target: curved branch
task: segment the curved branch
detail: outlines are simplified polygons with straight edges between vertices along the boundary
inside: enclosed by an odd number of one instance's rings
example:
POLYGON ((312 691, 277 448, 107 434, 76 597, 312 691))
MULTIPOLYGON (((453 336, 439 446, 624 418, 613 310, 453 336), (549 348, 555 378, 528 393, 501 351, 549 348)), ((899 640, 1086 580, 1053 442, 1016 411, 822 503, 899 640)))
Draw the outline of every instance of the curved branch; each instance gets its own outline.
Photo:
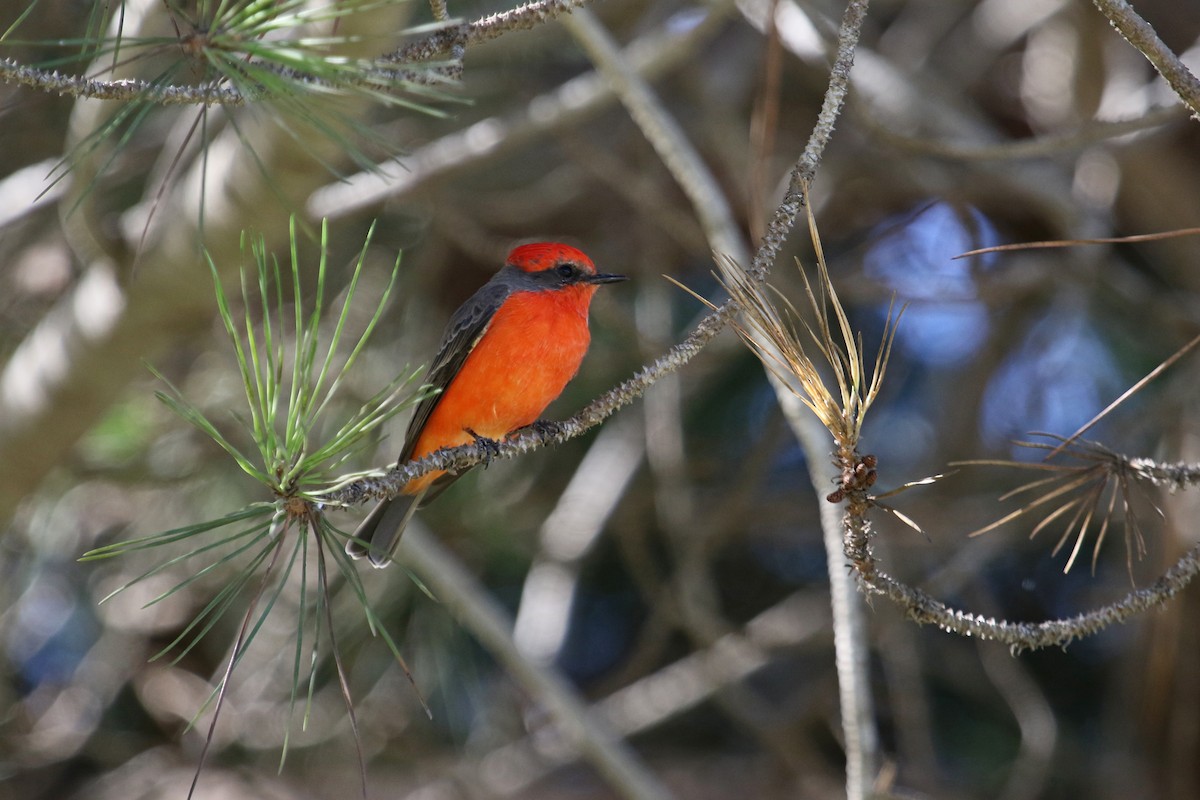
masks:
MULTIPOLYGON (((1018 651, 1065 645, 1077 639, 1091 635, 1155 606, 1162 604, 1181 591, 1200 573, 1200 544, 1189 550, 1149 588, 1134 590, 1119 600, 1072 617, 1035 622, 1009 622, 954 608, 878 569, 872 550, 870 522, 867 515, 874 502, 863 492, 853 493, 843 518, 845 553, 853 566, 862 591, 885 596, 902 607, 908 617, 921 624, 935 624, 947 631, 1006 643, 1018 651)), ((1133 459, 1102 449, 1097 466, 1113 477, 1129 476, 1174 490, 1200 482, 1200 465, 1184 463, 1163 464, 1146 459, 1133 459)), ((1039 504, 1037 500, 1015 513, 1024 513, 1039 504)))
POLYGON ((869 575, 857 573, 863 591, 888 597, 903 608, 907 617, 920 624, 934 624, 942 628, 962 635, 995 640, 1008 644, 1016 652, 1054 646, 1064 646, 1077 639, 1094 634, 1116 623, 1123 622, 1136 614, 1162 604, 1184 589, 1200 572, 1200 545, 1196 545, 1185 554, 1149 588, 1134 590, 1119 600, 1073 617, 1039 622, 1010 622, 982 616, 953 608, 877 569, 869 575))
POLYGON ((986 144, 970 144, 920 137, 897 132, 867 113, 862 113, 859 118, 874 136, 898 149, 915 154, 948 160, 968 162, 995 161, 1006 161, 1041 158, 1076 152, 1098 143, 1182 121, 1188 116, 1180 106, 1173 105, 1153 109, 1135 118, 1118 120, 1096 120, 1072 130, 1027 138, 986 144))

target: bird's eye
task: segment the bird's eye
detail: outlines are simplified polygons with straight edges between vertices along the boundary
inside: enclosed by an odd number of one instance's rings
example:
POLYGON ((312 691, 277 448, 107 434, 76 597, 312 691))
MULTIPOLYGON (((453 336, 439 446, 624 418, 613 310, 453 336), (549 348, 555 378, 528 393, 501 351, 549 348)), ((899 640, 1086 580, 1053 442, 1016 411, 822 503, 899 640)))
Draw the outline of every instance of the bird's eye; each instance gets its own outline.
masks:
POLYGON ((557 274, 563 278, 571 278, 575 276, 577 271, 573 265, 569 264, 562 264, 557 267, 557 274))

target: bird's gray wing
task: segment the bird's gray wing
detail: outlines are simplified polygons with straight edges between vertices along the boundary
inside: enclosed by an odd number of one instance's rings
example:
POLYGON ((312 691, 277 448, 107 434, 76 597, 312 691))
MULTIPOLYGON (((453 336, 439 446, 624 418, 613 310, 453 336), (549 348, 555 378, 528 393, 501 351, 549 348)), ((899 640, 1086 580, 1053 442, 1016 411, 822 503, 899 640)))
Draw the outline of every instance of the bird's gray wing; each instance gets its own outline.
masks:
POLYGON ((483 286, 456 310, 447 325, 440 347, 431 364, 425 383, 437 391, 425 397, 417 406, 406 430, 405 443, 397 461, 401 465, 410 460, 417 439, 444 393, 456 376, 467 358, 486 332, 498 308, 512 292, 512 286, 493 280, 483 286))

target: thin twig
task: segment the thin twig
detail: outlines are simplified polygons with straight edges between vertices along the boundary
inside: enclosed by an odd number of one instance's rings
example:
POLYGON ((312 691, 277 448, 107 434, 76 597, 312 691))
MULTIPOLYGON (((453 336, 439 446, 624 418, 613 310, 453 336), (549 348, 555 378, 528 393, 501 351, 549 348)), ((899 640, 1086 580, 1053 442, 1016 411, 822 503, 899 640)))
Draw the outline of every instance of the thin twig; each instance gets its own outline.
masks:
POLYGON ((986 254, 1046 249, 1057 249, 1099 244, 1123 244, 1162 241, 1177 238, 1200 235, 1200 227, 1188 227, 1159 232, 1111 237, 1093 237, 1078 239, 1062 239, 1009 243, 970 250, 954 256, 953 260, 971 258, 986 254))
POLYGON ((1045 456, 1043 460, 1049 460, 1067 447, 1080 436, 1092 427, 1118 406, 1171 366, 1200 342, 1198 335, 1148 373, 1091 419, 1063 441, 1045 456))

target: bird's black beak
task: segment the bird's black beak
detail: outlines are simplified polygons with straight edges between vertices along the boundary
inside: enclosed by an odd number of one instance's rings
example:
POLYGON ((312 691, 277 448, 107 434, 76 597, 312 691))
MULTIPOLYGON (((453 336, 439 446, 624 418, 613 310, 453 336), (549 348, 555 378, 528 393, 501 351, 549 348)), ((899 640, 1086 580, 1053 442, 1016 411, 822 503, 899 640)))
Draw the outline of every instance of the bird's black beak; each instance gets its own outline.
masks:
POLYGON ((598 273, 590 275, 585 278, 586 283, 599 285, 624 281, 628 279, 626 275, 615 274, 598 273))

